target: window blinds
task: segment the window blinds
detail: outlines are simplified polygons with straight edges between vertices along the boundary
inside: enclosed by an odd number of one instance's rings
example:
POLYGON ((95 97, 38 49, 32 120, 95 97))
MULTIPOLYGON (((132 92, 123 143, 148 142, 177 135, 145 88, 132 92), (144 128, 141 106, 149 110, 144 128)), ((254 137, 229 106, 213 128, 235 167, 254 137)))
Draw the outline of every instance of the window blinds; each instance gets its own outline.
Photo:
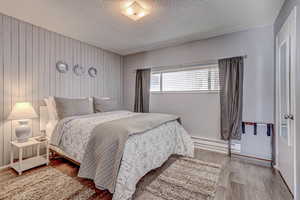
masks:
POLYGON ((176 92, 211 91, 219 90, 219 77, 218 68, 215 64, 214 66, 204 67, 203 66, 198 68, 193 67, 192 69, 187 69, 176 71, 156 72, 152 74, 151 79, 151 92, 176 92))

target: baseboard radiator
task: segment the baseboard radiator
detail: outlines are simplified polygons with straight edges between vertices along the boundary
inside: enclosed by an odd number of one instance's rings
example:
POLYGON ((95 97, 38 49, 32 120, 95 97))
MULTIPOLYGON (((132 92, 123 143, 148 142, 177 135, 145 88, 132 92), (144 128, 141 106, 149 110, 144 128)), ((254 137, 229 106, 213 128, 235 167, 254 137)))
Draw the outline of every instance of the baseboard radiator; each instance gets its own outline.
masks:
MULTIPOLYGON (((197 148, 205 150, 213 151, 215 152, 227 154, 228 152, 228 144, 226 141, 218 140, 207 138, 192 136, 193 141, 195 146, 195 148, 197 148)), ((238 155, 241 151, 240 147, 240 144, 234 144, 234 142, 231 146, 232 153, 237 153, 238 155)))
MULTIPOLYGON (((243 135, 241 141, 237 142, 233 142, 231 145, 231 151, 234 157, 240 158, 259 164, 266 166, 271 166, 271 158, 270 145, 268 145, 270 142, 268 138, 263 135, 259 136, 260 135, 252 135, 248 134, 247 136, 243 135), (259 142, 256 141, 259 140, 259 142), (259 144, 259 146, 256 145, 259 144)), ((192 136, 193 141, 196 148, 225 154, 228 154, 228 145, 227 141, 218 140, 214 139, 192 136)))

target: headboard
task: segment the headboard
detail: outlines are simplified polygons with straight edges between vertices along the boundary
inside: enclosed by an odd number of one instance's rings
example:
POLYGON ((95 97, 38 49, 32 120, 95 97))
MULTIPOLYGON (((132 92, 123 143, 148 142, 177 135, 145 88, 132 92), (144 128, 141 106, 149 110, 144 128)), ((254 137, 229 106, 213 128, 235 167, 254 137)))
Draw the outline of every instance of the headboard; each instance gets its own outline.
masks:
POLYGON ((49 118, 47 106, 40 106, 40 131, 46 131, 46 126, 49 120, 49 118))

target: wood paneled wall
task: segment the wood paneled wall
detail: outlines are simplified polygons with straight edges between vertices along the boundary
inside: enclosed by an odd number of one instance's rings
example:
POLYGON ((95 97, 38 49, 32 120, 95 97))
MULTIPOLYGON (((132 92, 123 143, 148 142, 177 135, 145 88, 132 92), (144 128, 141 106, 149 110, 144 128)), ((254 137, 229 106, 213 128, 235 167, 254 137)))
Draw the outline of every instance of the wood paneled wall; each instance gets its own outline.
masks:
MULTIPOLYGON (((10 141, 15 139, 14 126, 15 128, 15 122, 8 121, 7 118, 14 104, 18 101, 30 101, 33 105, 37 113, 42 99, 51 95, 70 97, 105 96, 112 97, 122 103, 122 56, 104 50, 84 43, 41 28, 4 15, 0 14, 0 167, 9 164, 10 141), (98 70, 98 74, 96 78, 92 78, 87 75, 78 76, 73 73, 72 69, 75 64, 79 64, 87 68, 94 65, 98 70), (69 64, 69 71, 64 74, 58 72, 55 66, 57 61, 64 61, 69 64)), ((33 136, 39 135, 39 119, 32 120, 33 136)), ((25 155, 29 156, 35 150, 31 148, 26 150, 25 155)))

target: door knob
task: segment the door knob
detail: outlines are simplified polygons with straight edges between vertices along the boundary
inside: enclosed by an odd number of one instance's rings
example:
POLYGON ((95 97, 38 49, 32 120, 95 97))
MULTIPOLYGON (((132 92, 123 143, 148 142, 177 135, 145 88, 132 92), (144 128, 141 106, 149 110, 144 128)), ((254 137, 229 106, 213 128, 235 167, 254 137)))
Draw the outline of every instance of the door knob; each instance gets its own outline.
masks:
POLYGON ((289 119, 289 114, 284 114, 284 119, 289 119))
POLYGON ((294 116, 291 114, 284 114, 284 119, 287 119, 294 120, 294 116))

